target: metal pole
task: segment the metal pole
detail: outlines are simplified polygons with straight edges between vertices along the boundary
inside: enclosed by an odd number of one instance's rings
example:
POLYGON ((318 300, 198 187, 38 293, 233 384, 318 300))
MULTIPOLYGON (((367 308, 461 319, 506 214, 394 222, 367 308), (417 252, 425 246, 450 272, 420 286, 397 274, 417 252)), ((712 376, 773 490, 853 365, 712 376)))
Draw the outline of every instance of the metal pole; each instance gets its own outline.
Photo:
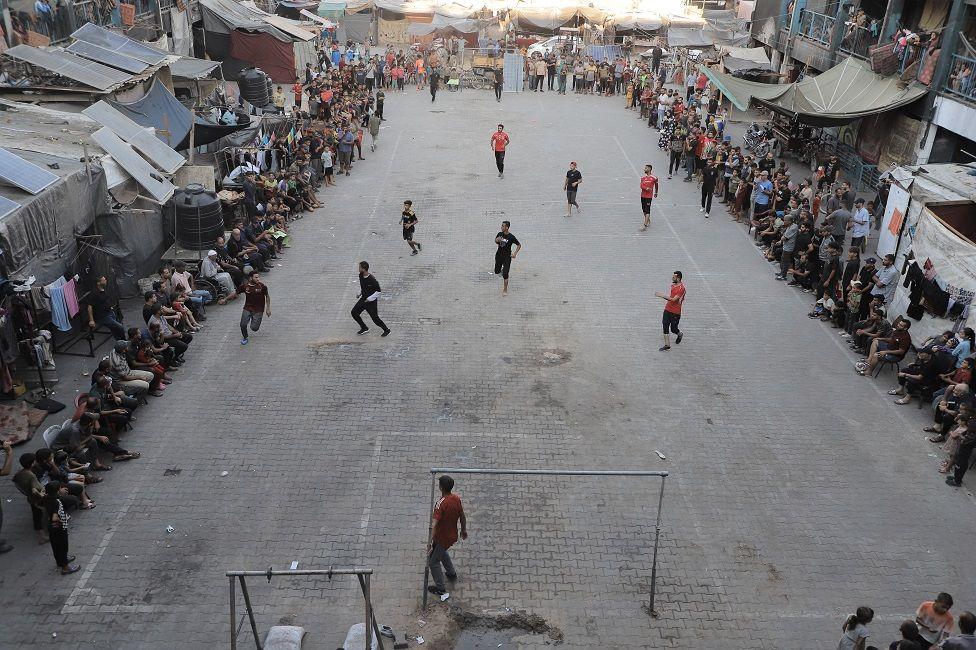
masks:
POLYGON ((257 629, 252 607, 246 585, 245 576, 239 576, 243 596, 250 624, 256 647, 260 650, 262 650, 262 645, 258 635, 257 629))
POLYGON ((659 501, 655 529, 655 534, 653 552, 651 584, 649 610, 651 616, 657 618, 658 615, 655 609, 655 598, 656 584, 657 562, 658 549, 663 501, 664 488, 666 479, 666 475, 662 477, 659 495, 659 501))
POLYGON ((432 512, 434 507, 436 494, 435 491, 436 480, 435 482, 436 472, 432 468, 431 475, 430 506, 428 512, 429 521, 427 541, 425 544, 424 569, 424 574, 422 600, 423 607, 427 607, 429 576, 429 551, 426 546, 431 543, 433 519, 432 521, 432 512))
MULTIPOLYGON (((196 105, 196 101, 194 101, 194 107, 191 113, 191 126, 189 136, 189 145, 188 164, 192 166, 194 163, 194 152, 196 105)), ((197 89, 197 99, 198 101, 200 92, 199 87, 199 82, 198 79, 196 83, 197 89)))
POLYGON ((372 650, 372 633, 373 635, 372 620, 373 617, 370 596, 370 575, 360 577, 363 581, 363 588, 365 599, 366 609, 365 634, 365 650, 372 650))
POLYGON ((87 142, 82 139, 83 153, 85 160, 85 166, 87 174, 89 184, 93 183, 92 182, 92 174, 90 164, 90 158, 89 160, 87 142))
POLYGON ((286 576, 308 576, 331 575, 372 575, 374 570, 363 568, 350 568, 348 569, 295 570, 249 571, 228 571, 224 574, 229 577, 234 577, 245 576, 249 577, 286 576))
POLYGON ((230 646, 231 650, 236 650, 237 646, 236 621, 236 595, 234 577, 230 575, 229 580, 230 606, 230 646))

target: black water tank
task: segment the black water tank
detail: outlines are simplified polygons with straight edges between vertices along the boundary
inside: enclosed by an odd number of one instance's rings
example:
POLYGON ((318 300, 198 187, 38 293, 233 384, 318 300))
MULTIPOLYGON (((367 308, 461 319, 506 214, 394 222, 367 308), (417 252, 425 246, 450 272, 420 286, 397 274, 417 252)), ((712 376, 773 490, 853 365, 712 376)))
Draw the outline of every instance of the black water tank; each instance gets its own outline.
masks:
POLYGON ((215 193, 207 190, 201 184, 189 184, 184 188, 177 190, 174 195, 175 225, 176 230, 175 237, 179 245, 190 250, 205 250, 213 246, 217 239, 224 234, 224 224, 222 206, 220 201, 215 193))
POLYGON ((244 99, 252 105, 258 107, 264 107, 271 103, 271 97, 269 91, 269 77, 259 68, 248 68, 241 71, 239 76, 238 83, 240 94, 244 99))

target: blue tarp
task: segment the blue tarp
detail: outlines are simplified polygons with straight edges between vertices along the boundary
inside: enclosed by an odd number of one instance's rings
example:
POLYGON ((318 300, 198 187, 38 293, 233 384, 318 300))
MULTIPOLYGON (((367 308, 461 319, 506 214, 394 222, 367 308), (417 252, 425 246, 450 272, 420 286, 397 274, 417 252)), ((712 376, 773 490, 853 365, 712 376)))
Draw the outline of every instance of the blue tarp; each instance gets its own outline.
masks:
POLYGON ((622 56, 622 49, 620 45, 613 45, 605 46, 591 45, 586 47, 586 55, 598 62, 607 60, 612 61, 622 56))
MULTIPOLYGON (((108 102, 113 106, 141 126, 155 128, 157 137, 163 142, 178 151, 188 149, 192 114, 162 83, 156 80, 146 95, 135 102, 128 103, 108 102)), ((194 121, 194 146, 203 146, 234 132, 247 127, 247 123, 235 126, 227 126, 214 124, 198 115, 194 121)))

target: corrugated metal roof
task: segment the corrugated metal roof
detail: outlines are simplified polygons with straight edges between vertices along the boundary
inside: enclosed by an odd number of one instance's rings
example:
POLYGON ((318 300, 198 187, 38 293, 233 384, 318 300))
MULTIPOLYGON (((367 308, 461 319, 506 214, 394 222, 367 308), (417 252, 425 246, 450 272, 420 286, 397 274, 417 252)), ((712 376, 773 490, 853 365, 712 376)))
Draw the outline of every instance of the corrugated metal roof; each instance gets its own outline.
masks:
POLYGON ((62 49, 43 50, 26 45, 18 45, 7 50, 4 54, 13 58, 45 69, 49 71, 77 82, 102 91, 106 91, 132 78, 131 74, 76 56, 62 49))

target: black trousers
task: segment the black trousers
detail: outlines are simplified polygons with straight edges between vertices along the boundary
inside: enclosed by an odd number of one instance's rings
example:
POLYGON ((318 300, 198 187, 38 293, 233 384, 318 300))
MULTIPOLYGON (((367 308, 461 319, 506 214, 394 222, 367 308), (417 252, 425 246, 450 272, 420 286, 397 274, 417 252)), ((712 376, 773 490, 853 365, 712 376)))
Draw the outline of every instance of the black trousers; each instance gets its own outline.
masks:
POLYGON ((496 82, 494 86, 496 100, 499 102, 502 96, 503 84, 496 82))
POLYGON ((972 444, 962 444, 956 453, 954 459, 954 477, 957 482, 960 482, 966 473, 969 467, 970 459, 976 445, 972 444))
POLYGON ((682 152, 671 151, 670 154, 669 170, 668 171, 669 177, 676 170, 680 171, 681 164, 682 152))
POLYGON ((367 301, 364 297, 359 300, 351 311, 352 316, 362 330, 367 328, 361 317, 361 313, 365 310, 368 314, 375 325, 386 331, 389 329, 381 319, 378 314, 378 308, 377 301, 367 301))
POLYGON ((65 567, 68 563, 67 557, 69 549, 68 532, 61 528, 56 528, 49 525, 47 529, 51 548, 56 562, 59 567, 65 567))
POLYGON ((714 190, 714 185, 709 185, 703 184, 702 191, 701 206, 705 209, 706 213, 710 212, 714 190))
POLYGON ((500 174, 504 172, 504 165, 505 151, 496 151, 495 156, 496 166, 500 174))
POLYGON ((551 69, 547 71, 548 90, 553 90, 555 81, 556 75, 555 69, 551 69))

